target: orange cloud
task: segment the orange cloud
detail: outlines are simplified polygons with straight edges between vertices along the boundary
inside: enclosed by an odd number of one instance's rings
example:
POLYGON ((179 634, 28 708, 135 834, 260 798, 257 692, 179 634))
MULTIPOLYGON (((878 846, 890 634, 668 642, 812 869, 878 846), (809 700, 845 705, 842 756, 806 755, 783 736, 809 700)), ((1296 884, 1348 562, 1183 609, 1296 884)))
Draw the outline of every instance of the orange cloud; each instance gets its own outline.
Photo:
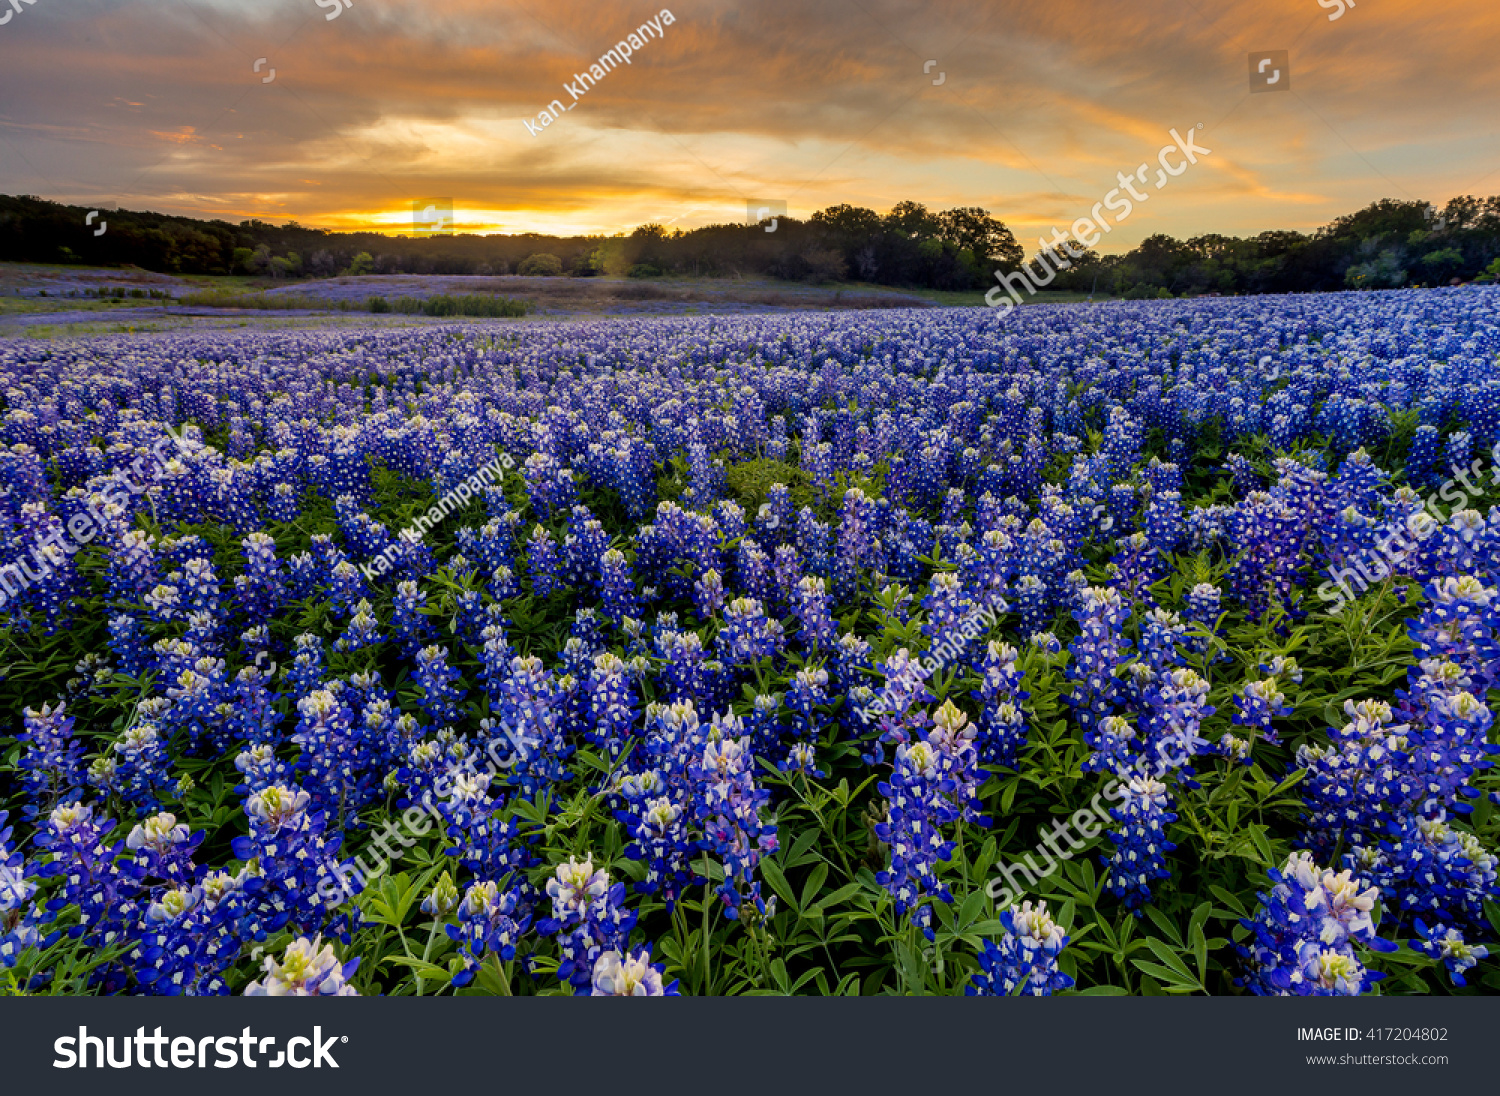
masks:
POLYGON ((1441 200, 1500 181, 1500 141, 1490 135, 1499 77, 1500 17, 1490 0, 1384 0, 1334 14, 1313 0, 1142 0, 1125 8, 1109 0, 1055 0, 1047 5, 869 0, 834 6, 772 0, 750 7, 709 0, 672 4, 673 22, 536 137, 522 124, 555 99, 573 102, 565 85, 661 8, 568 0, 470 0, 358 2, 331 21, 301 0, 245 5, 219 0, 145 0, 83 16, 35 7, 14 31, 0 135, 18 154, 0 162, 0 189, 204 215, 295 219, 307 224, 398 231, 414 197, 452 194, 460 225, 479 231, 617 232, 653 220, 684 227, 740 218, 749 198, 785 199, 795 217, 840 201, 886 209, 900 199, 988 208, 1026 238, 1084 215, 1123 172, 1153 158, 1171 130, 1204 123, 1201 141, 1214 152, 1121 225, 1110 244, 1126 247, 1148 234, 1252 233, 1269 228, 1310 229, 1383 196, 1441 200), (1273 48, 1291 52, 1290 93, 1249 95, 1247 54, 1273 48), (277 72, 270 84, 252 67, 263 56, 277 72))

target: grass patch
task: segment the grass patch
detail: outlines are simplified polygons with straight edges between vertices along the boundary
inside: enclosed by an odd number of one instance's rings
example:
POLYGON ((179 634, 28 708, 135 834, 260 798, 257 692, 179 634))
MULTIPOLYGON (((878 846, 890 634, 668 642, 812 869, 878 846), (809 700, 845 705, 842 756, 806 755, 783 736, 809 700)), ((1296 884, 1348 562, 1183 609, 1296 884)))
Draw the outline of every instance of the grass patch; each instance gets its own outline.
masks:
POLYGON ((478 294, 461 295, 441 294, 424 298, 404 297, 393 300, 374 295, 362 301, 334 300, 298 293, 229 293, 208 291, 185 294, 179 302, 190 306, 263 310, 297 310, 388 313, 442 317, 468 317, 507 318, 526 316, 531 310, 530 303, 520 299, 478 294))
POLYGON ((211 290, 184 294, 179 299, 180 304, 189 306, 262 310, 338 310, 340 302, 334 302, 304 294, 229 293, 211 290))
POLYGON ((804 490, 808 478, 800 467, 783 462, 761 458, 728 465, 725 471, 726 483, 731 494, 745 509, 752 519, 761 505, 767 501, 769 488, 778 483, 785 484, 791 491, 794 504, 799 506, 811 501, 810 493, 804 490))
POLYGON ((442 294, 424 298, 403 297, 389 302, 383 297, 370 297, 366 306, 370 312, 392 312, 404 314, 418 314, 437 317, 459 316, 493 318, 513 318, 525 316, 531 311, 531 303, 520 299, 477 294, 461 295, 442 294))

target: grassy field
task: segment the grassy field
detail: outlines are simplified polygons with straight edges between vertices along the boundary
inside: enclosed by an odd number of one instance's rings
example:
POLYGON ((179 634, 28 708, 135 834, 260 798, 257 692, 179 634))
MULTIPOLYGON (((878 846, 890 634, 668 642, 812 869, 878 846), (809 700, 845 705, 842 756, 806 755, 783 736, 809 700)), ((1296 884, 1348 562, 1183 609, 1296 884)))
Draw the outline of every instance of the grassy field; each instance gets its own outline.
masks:
MULTIPOLYGON (((129 267, 114 269, 38 264, 0 263, 0 336, 57 337, 212 326, 266 326, 267 314, 279 314, 278 326, 306 326, 344 317, 355 322, 428 322, 459 318, 506 318, 523 307, 532 320, 591 319, 612 316, 686 315, 970 306, 984 305, 984 292, 904 289, 861 283, 810 284, 763 279, 666 277, 649 279, 496 276, 380 275, 285 281, 244 276, 172 276, 129 267)), ((1047 293, 1026 303, 1064 303, 1088 299, 1084 294, 1047 293)))

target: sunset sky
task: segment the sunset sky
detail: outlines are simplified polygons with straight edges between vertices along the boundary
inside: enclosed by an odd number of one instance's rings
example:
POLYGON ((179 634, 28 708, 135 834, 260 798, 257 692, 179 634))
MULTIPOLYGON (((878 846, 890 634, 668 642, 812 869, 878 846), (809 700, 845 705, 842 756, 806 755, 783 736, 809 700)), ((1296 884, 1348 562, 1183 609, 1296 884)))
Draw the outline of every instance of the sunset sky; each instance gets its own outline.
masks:
POLYGON ((1273 227, 1309 230, 1382 197, 1445 201, 1454 194, 1500 194, 1500 14, 1493 0, 1359 0, 1336 17, 1340 0, 1072 0, 918 3, 893 0, 668 0, 675 21, 537 136, 526 127, 552 99, 573 100, 563 86, 662 8, 645 2, 504 0, 285 0, 37 0, 0 25, 0 190, 86 205, 397 232, 410 222, 412 201, 451 196, 460 231, 617 233, 651 221, 682 227, 743 220, 748 199, 784 200, 795 217, 841 201, 885 211, 904 198, 935 208, 980 205, 1007 223, 1029 250, 1053 225, 1065 229, 1178 132, 1203 123, 1194 140, 1212 152, 1144 202, 1099 248, 1115 252, 1155 232, 1250 234, 1273 227), (1291 91, 1249 94, 1249 52, 1289 50, 1291 91))

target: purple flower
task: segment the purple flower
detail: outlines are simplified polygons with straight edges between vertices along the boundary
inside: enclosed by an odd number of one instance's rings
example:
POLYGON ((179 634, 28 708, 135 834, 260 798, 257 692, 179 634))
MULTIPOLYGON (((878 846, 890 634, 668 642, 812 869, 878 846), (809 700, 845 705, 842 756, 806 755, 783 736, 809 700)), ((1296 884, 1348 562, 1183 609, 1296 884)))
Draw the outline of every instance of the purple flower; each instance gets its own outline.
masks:
POLYGON ((321 936, 310 939, 301 937, 289 944, 279 961, 275 956, 266 956, 263 962, 263 980, 252 981, 244 991, 244 996, 359 996, 357 992, 349 982, 360 962, 357 958, 341 965, 331 944, 323 944, 321 936))

